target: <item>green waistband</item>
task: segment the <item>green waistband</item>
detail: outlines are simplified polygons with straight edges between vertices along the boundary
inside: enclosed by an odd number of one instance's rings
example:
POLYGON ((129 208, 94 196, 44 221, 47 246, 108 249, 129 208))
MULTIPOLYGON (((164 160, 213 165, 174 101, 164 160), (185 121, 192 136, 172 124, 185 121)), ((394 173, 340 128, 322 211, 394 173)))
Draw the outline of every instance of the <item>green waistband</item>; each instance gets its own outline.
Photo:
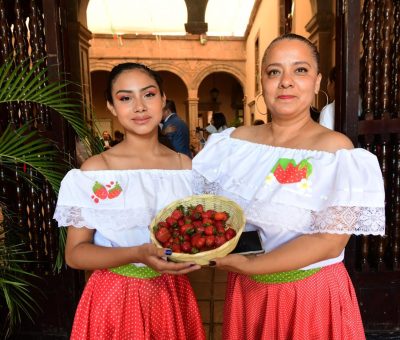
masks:
POLYGON ((129 277, 132 277, 145 279, 157 277, 161 275, 161 274, 149 267, 139 267, 132 264, 128 264, 122 266, 113 268, 109 268, 109 272, 110 271, 117 274, 129 277))
POLYGON ((269 274, 263 274, 253 275, 249 277, 256 282, 263 283, 285 283, 297 281, 308 277, 318 272, 322 268, 314 268, 316 269, 302 270, 296 270, 284 272, 269 274))

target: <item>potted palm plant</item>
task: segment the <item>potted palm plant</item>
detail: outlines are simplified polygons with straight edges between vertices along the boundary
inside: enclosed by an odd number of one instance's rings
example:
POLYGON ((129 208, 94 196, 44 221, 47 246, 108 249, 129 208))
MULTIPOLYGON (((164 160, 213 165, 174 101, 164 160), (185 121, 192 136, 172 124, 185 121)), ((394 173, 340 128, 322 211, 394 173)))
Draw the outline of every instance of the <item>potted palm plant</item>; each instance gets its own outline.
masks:
MULTIPOLYGON (((26 102, 44 106, 52 110, 53 114, 59 115, 67 121, 78 137, 92 153, 96 153, 102 149, 91 129, 85 122, 81 114, 82 102, 75 96, 68 92, 68 82, 50 82, 47 76, 47 70, 44 59, 33 63, 22 63, 17 65, 10 59, 0 66, 0 104, 26 102)), ((34 288, 29 278, 36 276, 23 266, 28 258, 26 248, 18 237, 8 237, 12 232, 14 211, 8 197, 4 197, 0 191, 0 314, 4 327, 0 332, 4 337, 8 337, 21 321, 22 317, 32 318, 39 307, 30 291, 34 288)), ((66 172, 72 165, 69 156, 55 146, 55 142, 42 136, 34 127, 34 122, 28 121, 18 127, 9 124, 0 130, 0 166, 4 169, 16 169, 16 164, 22 164, 18 169, 23 169, 27 167, 34 170, 35 176, 28 176, 25 171, 19 170, 19 176, 35 190, 39 190, 41 182, 46 181, 57 194, 61 180, 66 172)), ((65 232, 62 227, 59 233, 60 237, 60 252, 54 267, 59 269, 63 261, 63 246, 65 238, 65 232)))

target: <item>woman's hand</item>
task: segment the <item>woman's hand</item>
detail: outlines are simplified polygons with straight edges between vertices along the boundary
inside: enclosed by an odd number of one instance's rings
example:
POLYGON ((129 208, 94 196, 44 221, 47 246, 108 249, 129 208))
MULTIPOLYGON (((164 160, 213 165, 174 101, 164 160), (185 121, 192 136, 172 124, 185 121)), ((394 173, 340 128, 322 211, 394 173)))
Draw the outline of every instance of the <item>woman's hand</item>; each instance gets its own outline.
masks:
POLYGON ((252 275, 249 271, 251 268, 251 264, 252 258, 257 256, 253 255, 246 256, 238 254, 231 254, 224 257, 214 259, 210 261, 209 266, 211 267, 215 267, 219 269, 242 274, 247 275, 252 275))
POLYGON ((186 274, 192 272, 201 268, 201 266, 197 265, 193 262, 176 263, 167 261, 167 256, 170 255, 170 250, 165 248, 158 248, 152 244, 144 244, 138 247, 138 252, 139 262, 145 264, 160 273, 174 274, 177 275, 186 274))

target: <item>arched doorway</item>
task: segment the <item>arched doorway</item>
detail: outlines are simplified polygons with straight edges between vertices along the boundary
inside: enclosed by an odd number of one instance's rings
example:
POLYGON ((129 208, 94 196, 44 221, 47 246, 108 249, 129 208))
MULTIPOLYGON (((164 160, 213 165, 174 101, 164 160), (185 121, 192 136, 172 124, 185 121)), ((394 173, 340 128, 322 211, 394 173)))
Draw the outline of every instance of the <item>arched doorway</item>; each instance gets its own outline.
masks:
POLYGON ((243 123, 243 88, 237 79, 229 73, 223 72, 213 72, 204 78, 200 84, 198 91, 199 100, 198 123, 198 127, 204 127, 209 123, 212 112, 222 112, 226 118, 228 126, 237 126, 243 123))

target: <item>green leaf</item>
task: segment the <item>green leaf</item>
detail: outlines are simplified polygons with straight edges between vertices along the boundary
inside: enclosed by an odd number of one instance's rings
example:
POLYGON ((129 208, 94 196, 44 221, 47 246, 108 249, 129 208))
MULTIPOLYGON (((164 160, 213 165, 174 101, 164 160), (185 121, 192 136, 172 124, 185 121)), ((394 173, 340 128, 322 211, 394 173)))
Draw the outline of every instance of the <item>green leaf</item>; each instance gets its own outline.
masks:
POLYGON ((312 171, 312 166, 310 162, 309 163, 307 159, 302 160, 299 164, 298 167, 300 169, 301 169, 305 167, 307 168, 306 178, 307 176, 307 178, 311 175, 312 171))
MULTIPOLYGON (((15 63, 12 59, 7 59, 0 67, 0 104, 6 103, 10 104, 22 102, 34 103, 51 109, 53 114, 57 114, 69 124, 86 147, 94 154, 102 151, 101 141, 96 137, 92 128, 85 123, 82 109, 91 112, 91 108, 85 108, 79 94, 67 91, 74 84, 67 82, 52 82, 47 76, 48 70, 45 59, 40 60, 32 63, 28 62, 15 63)), ((32 128, 32 122, 28 122, 17 128, 10 125, 0 132, 0 163, 3 168, 9 169, 36 190, 48 183, 57 194, 62 179, 67 171, 72 167, 69 160, 69 156, 57 148, 55 141, 45 138, 37 131, 32 128)), ((27 280, 35 275, 22 269, 21 264, 26 265, 28 253, 23 248, 4 240, 1 230, 11 230, 15 227, 7 216, 9 208, 5 203, 5 198, 0 197, 0 207, 4 216, 0 223, 0 291, 1 299, 5 302, 8 312, 6 329, 10 330, 18 326, 23 314, 31 318, 40 309, 31 293, 34 286, 27 280)), ((64 248, 66 237, 66 228, 59 228, 59 253, 54 264, 55 270, 60 270, 64 263, 64 248)), ((12 177, 5 180, 13 181, 12 177)), ((17 213, 9 211, 10 215, 17 213)))
POLYGON ((283 168, 283 170, 286 170, 287 167, 290 162, 293 166, 296 166, 296 163, 294 159, 280 158, 276 163, 273 168, 272 167, 271 173, 274 173, 279 164, 283 168))

